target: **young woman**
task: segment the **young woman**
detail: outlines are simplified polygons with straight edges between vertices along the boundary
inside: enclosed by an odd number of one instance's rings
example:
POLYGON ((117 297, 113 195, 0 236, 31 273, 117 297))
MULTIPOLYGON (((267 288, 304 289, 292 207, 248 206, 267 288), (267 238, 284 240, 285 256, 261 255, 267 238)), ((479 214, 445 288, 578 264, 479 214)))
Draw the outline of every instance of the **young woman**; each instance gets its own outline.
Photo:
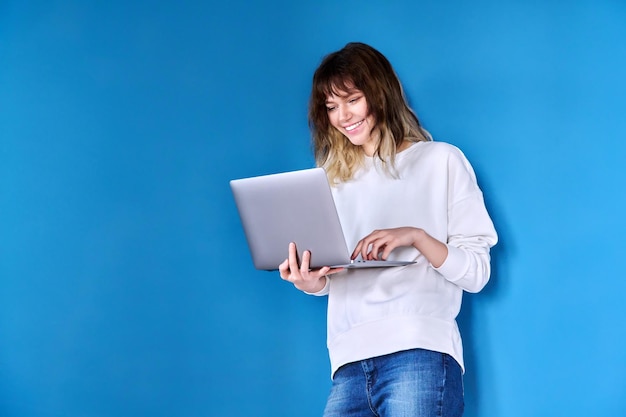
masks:
POLYGON ((460 150, 446 143, 432 141, 407 103, 400 83, 390 63, 380 52, 363 43, 350 43, 340 50, 325 57, 314 74, 309 113, 316 163, 326 169, 346 239, 354 247, 353 258, 376 259, 411 259, 416 262, 408 266, 351 270, 324 268, 309 271, 310 253, 305 252, 299 261, 293 242, 288 249, 288 258, 279 266, 280 276, 306 293, 328 296, 328 342, 333 381, 324 416, 461 416, 463 412, 463 359, 461 337, 455 320, 460 310, 463 291, 479 292, 488 281, 490 274, 490 248, 497 243, 497 235, 487 211, 472 168, 460 150))

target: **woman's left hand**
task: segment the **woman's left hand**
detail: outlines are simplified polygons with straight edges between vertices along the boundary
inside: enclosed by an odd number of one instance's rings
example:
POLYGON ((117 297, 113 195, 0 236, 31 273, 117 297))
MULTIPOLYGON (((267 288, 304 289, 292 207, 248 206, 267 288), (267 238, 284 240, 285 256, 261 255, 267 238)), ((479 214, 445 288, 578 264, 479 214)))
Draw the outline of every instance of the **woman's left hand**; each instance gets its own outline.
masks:
POLYGON ((399 247, 413 246, 424 255, 433 266, 438 267, 443 264, 448 255, 447 246, 441 242, 429 235, 422 229, 411 227, 401 227, 397 228, 376 230, 366 236, 358 242, 352 254, 352 259, 356 259, 360 253, 363 260, 386 260, 391 252, 395 249, 399 247))
POLYGON ((369 234, 359 241, 351 256, 353 260, 360 254, 363 260, 377 260, 379 259, 386 260, 389 255, 395 248, 403 246, 413 246, 417 238, 416 236, 418 229, 411 227, 399 227, 399 228, 376 230, 369 234))

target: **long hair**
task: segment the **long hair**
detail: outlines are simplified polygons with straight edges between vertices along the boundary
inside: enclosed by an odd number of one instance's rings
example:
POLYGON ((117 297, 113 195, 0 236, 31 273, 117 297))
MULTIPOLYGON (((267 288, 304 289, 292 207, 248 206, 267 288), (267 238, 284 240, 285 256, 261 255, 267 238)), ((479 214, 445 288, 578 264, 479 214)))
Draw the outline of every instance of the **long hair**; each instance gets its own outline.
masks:
POLYGON ((326 101, 329 96, 359 90, 363 93, 367 103, 369 114, 373 116, 374 124, 370 134, 378 139, 374 156, 379 158, 387 170, 387 160, 393 167, 397 150, 404 140, 415 142, 431 140, 430 134, 422 127, 417 117, 408 105, 400 82, 390 63, 383 54, 370 46, 362 43, 348 43, 344 48, 326 56, 314 74, 308 112, 309 125, 312 133, 313 148, 316 164, 325 168, 331 183, 349 180, 363 161, 364 155, 360 146, 355 146, 342 134, 330 124, 327 111, 326 101))

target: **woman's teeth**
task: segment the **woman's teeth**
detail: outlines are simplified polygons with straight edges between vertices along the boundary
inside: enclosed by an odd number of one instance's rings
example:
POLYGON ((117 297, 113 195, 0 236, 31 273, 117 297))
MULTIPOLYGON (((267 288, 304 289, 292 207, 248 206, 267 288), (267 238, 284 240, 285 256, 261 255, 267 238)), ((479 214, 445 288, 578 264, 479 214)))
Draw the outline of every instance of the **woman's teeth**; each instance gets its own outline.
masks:
POLYGON ((346 127, 344 128, 348 131, 351 131, 358 127, 359 126, 363 123, 363 120, 356 123, 346 127))

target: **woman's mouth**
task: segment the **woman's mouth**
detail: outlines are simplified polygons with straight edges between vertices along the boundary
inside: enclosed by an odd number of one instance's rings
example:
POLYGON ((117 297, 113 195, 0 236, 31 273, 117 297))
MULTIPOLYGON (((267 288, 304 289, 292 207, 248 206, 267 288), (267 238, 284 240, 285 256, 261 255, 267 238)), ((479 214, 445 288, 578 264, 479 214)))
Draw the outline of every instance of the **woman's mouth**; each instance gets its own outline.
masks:
POLYGON ((365 120, 362 120, 358 122, 348 126, 345 126, 344 129, 349 132, 353 131, 355 129, 361 125, 364 121, 365 120))

